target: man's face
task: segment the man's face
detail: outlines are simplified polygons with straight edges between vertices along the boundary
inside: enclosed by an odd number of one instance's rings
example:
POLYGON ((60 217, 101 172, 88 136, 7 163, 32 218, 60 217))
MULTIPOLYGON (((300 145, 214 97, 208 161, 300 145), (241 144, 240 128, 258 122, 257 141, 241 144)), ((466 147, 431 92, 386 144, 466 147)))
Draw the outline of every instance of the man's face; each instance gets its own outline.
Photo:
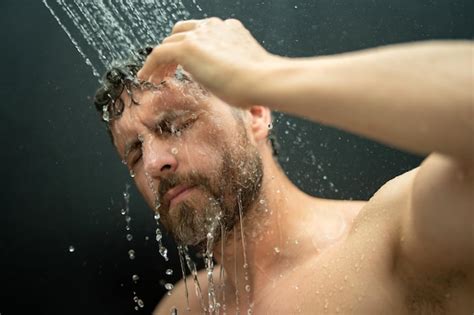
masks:
MULTIPOLYGON (((231 110, 230 106, 209 95, 192 81, 179 80, 174 77, 167 77, 158 90, 133 90, 133 97, 140 105, 126 105, 121 117, 111 122, 111 129, 116 147, 121 157, 135 175, 134 179, 138 188, 150 206, 160 213, 160 221, 180 244, 193 245, 203 245, 209 232, 217 239, 220 234, 220 227, 230 231, 239 217, 239 203, 244 213, 259 196, 262 176, 262 162, 256 147, 252 144, 248 136, 242 119, 231 110)), ((130 104, 130 97, 125 92, 122 97, 126 104, 130 104)))

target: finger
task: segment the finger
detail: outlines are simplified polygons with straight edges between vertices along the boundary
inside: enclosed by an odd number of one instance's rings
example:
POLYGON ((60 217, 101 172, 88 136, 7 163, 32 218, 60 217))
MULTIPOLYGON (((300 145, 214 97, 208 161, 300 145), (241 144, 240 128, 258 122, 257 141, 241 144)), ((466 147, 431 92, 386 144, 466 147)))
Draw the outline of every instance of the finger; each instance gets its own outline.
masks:
POLYGON ((178 65, 176 64, 164 64, 157 66, 151 76, 149 77, 147 81, 152 83, 156 85, 160 84, 164 79, 168 77, 172 77, 175 75, 178 65))
POLYGON ((183 40, 186 36, 186 34, 184 33, 178 33, 165 38, 162 42, 163 44, 166 43, 177 42, 183 40))
POLYGON ((185 21, 180 21, 175 24, 172 30, 171 34, 175 34, 185 32, 190 31, 196 28, 200 21, 198 20, 187 20, 185 21))
POLYGON ((230 18, 232 19, 227 19, 223 22, 226 24, 233 26, 243 26, 243 25, 239 20, 235 19, 234 19, 230 18))
POLYGON ((181 46, 179 42, 175 43, 163 44, 154 48, 151 54, 147 58, 141 70, 137 73, 137 77, 141 80, 147 80, 152 75, 156 68, 163 65, 175 63, 175 64, 179 64, 180 48, 181 46))

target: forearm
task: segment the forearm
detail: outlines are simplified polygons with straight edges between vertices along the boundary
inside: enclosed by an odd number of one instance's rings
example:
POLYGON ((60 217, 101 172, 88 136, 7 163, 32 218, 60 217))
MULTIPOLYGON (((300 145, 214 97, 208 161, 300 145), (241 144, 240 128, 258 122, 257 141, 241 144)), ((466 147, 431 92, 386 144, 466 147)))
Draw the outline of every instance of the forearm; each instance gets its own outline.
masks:
POLYGON ((429 42, 415 44, 390 46, 383 48, 332 56, 303 59, 289 59, 278 63, 270 70, 262 73, 260 87, 255 90, 253 102, 267 105, 275 109, 307 118, 323 124, 329 125, 373 139, 389 145, 420 154, 428 154, 435 151, 466 160, 473 160, 473 138, 474 134, 473 101, 473 44, 465 42, 429 42))

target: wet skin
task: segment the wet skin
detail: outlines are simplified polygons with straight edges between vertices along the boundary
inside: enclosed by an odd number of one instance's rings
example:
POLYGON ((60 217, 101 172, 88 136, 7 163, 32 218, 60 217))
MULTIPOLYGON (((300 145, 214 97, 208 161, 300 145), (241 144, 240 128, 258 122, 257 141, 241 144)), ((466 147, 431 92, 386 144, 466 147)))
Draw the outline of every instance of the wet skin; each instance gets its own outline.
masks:
MULTIPOLYGON (((460 269, 446 269, 439 267, 437 271, 419 272, 401 259, 398 244, 405 241, 400 231, 401 214, 406 206, 406 199, 419 168, 417 168, 393 179, 383 186, 368 202, 300 199, 300 203, 307 207, 307 216, 293 227, 283 242, 290 248, 271 253, 277 267, 265 268, 252 287, 253 314, 438 314, 470 314, 474 308, 474 303, 471 298, 474 294, 471 275, 460 269), (346 227, 339 233, 340 224, 333 225, 334 237, 326 242, 317 242, 324 238, 314 229, 321 224, 321 217, 317 214, 323 208, 332 213, 341 213, 346 227), (320 248, 315 247, 315 243, 322 243, 320 248)), ((182 280, 175 288, 172 296, 166 297, 154 314, 167 314, 174 305, 179 309, 178 314, 187 314, 185 300, 183 296, 184 287, 182 280)), ((226 283, 226 314, 236 314, 234 284, 226 283)), ((201 309, 198 298, 190 294, 191 314, 199 314, 201 309)), ((240 312, 245 313, 249 307, 245 292, 240 290, 240 312)), ((200 275, 200 282, 205 293, 207 288, 206 274, 203 270, 200 275)), ((434 155, 422 167, 444 162, 434 155)), ((219 280, 219 271, 214 271, 214 278, 219 280)), ((188 278, 188 285, 192 293, 192 281, 188 278)), ((278 233, 270 230, 264 233, 278 233)))
MULTIPOLYGON (((470 76, 465 73, 469 44, 437 43, 389 48, 332 58, 296 61, 270 59, 272 67, 253 67, 252 76, 262 70, 261 92, 253 98, 282 110, 325 123, 404 149, 429 155, 420 167, 388 182, 367 202, 325 200, 306 195, 291 183, 274 161, 266 141, 270 121, 267 109, 246 103, 245 129, 250 143, 257 148, 263 162, 262 200, 264 206, 248 209, 242 235, 238 224, 225 243, 216 244, 214 256, 225 271, 226 308, 228 314, 234 314, 237 307, 244 313, 253 301, 253 314, 325 314, 343 313, 362 314, 470 314, 474 308, 472 237, 474 176, 471 151, 472 119, 459 120, 472 112, 472 99, 466 91, 470 76), (420 83, 414 69, 422 69, 430 79, 420 83), (380 77, 384 78, 386 90, 377 89, 380 77), (243 269, 245 253, 248 264, 247 278, 243 269), (315 80, 325 89, 315 89, 315 80), (248 283, 251 288, 247 295, 245 287, 248 283), (236 305, 236 290, 240 303, 236 305), (374 95, 365 91, 378 91, 374 95)), ((214 119, 190 137, 184 146, 196 151, 203 150, 209 152, 195 160, 185 156, 173 158, 169 153, 178 142, 163 142, 163 146, 143 145, 145 169, 175 172, 177 165, 189 171, 192 167, 211 177, 223 156, 225 144, 239 152, 235 137, 239 133, 228 106, 222 102, 207 102, 214 119), (225 121, 228 128, 220 128, 212 122, 225 121), (159 160, 167 163, 148 163, 159 160)), ((182 281, 171 296, 165 298, 156 310, 156 314, 168 314, 173 305, 185 314, 186 303, 182 281)), ((222 35, 223 26, 216 22, 213 32, 220 35, 213 41, 202 41, 205 45, 224 42, 232 33, 222 35)), ((127 134, 132 138, 142 134, 153 144, 163 141, 143 128, 127 134)), ((226 67, 232 75, 222 75, 222 80, 236 77, 248 85, 247 70, 239 75, 235 67, 226 67)), ((190 285, 190 305, 192 314, 201 312, 200 304, 193 294, 192 281, 190 285)), ((143 178, 137 175, 137 184, 151 205, 153 200, 143 178)), ((192 65, 203 69, 201 75, 207 75, 206 58, 195 58, 192 65)), ((202 49, 203 56, 209 57, 209 51, 235 55, 235 49, 202 49)), ((139 109, 139 126, 143 127, 151 109, 139 109)), ((185 199, 198 205, 204 202, 198 193, 192 193, 185 199)), ((130 118, 118 132, 126 133, 137 126, 130 118)), ((216 60, 232 65, 237 59, 230 55, 216 60)), ((233 84, 223 84, 212 75, 206 79, 232 89, 233 84)), ((237 88, 231 94, 230 100, 247 92, 237 88)), ((206 274, 202 273, 201 284, 205 293, 207 289, 206 274)), ((180 50, 178 56, 195 57, 200 54, 185 54, 180 50)), ((192 47, 196 51, 196 45, 186 44, 180 48, 192 47)), ((225 72, 226 66, 210 74, 225 72)), ((161 173, 156 172, 154 178, 158 183, 161 173)), ((224 304, 222 295, 218 293, 219 303, 224 304)), ((195 103, 204 107, 205 101, 195 103)), ((211 65, 216 61, 208 58, 211 65)))
MULTIPOLYGON (((229 232, 226 243, 217 243, 214 255, 225 270, 225 290, 227 315, 236 313, 235 288, 239 291, 239 310, 245 313, 249 305, 248 298, 252 301, 254 314, 289 314, 350 313, 357 314, 402 313, 453 314, 468 313, 474 306, 468 297, 473 295, 472 278, 464 270, 440 267, 422 274, 401 259, 399 245, 406 237, 400 230, 411 189, 418 172, 432 173, 432 167, 449 166, 450 161, 434 154, 419 168, 404 174, 388 182, 368 202, 326 200, 305 195, 290 183, 275 163, 267 143, 261 141, 267 134, 260 134, 269 121, 254 119, 262 112, 249 114, 250 120, 246 125, 250 140, 258 149, 263 159, 264 175, 262 197, 269 212, 252 216, 257 209, 249 210, 249 218, 245 226, 246 250, 249 267, 249 283, 244 280, 242 244, 238 225, 235 230, 236 237, 229 232), (247 282, 251 287, 250 294, 244 293, 247 282)), ((151 177, 154 187, 159 187, 160 179, 175 173, 187 173, 197 171, 212 178, 218 176, 216 165, 222 164, 223 147, 239 147, 235 135, 239 129, 228 105, 209 95, 205 96, 182 90, 182 86, 170 82, 169 88, 165 94, 145 94, 139 97, 141 105, 126 108, 122 118, 113 123, 112 130, 118 151, 134 171, 137 186, 153 209, 155 196, 148 182, 151 177), (157 122, 166 109, 178 114, 178 126, 193 121, 193 127, 182 128, 180 136, 163 135, 156 131, 157 122), (138 142, 140 150, 125 156, 126 146, 131 147, 138 142), (194 113, 198 119, 190 118, 194 113)), ((178 314, 187 313, 182 281, 175 286, 173 295, 167 296, 156 310, 155 314, 168 314, 173 305, 178 308, 178 314)), ((173 202, 177 205, 186 200, 199 205, 205 204, 206 192, 194 189, 180 196, 173 202)), ((200 301, 195 297, 192 280, 188 278, 191 314, 201 313, 200 301)), ((205 297, 208 288, 207 275, 203 270, 200 274, 200 281, 205 297)), ((215 283, 219 283, 219 267, 214 272, 215 283)), ((159 211, 174 211, 166 203, 159 211)), ((218 301, 223 304, 221 291, 217 290, 218 301)), ((451 179, 454 185, 460 179, 451 179)), ((176 224, 171 219, 168 224, 176 224)))

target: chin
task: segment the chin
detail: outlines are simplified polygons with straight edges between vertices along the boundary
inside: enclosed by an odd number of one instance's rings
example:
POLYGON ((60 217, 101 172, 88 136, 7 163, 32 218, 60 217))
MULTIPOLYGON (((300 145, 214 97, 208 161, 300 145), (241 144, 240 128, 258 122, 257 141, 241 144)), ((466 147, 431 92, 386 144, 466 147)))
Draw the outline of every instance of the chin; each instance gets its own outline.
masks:
POLYGON ((172 208, 169 212, 172 226, 170 231, 176 242, 180 245, 185 245, 200 248, 205 248, 207 244, 207 239, 209 232, 212 235, 215 243, 219 241, 221 237, 221 228, 225 228, 226 224, 222 218, 222 208, 214 199, 210 201, 208 197, 206 197, 207 203, 196 202, 200 200, 188 200, 184 201, 172 208))

